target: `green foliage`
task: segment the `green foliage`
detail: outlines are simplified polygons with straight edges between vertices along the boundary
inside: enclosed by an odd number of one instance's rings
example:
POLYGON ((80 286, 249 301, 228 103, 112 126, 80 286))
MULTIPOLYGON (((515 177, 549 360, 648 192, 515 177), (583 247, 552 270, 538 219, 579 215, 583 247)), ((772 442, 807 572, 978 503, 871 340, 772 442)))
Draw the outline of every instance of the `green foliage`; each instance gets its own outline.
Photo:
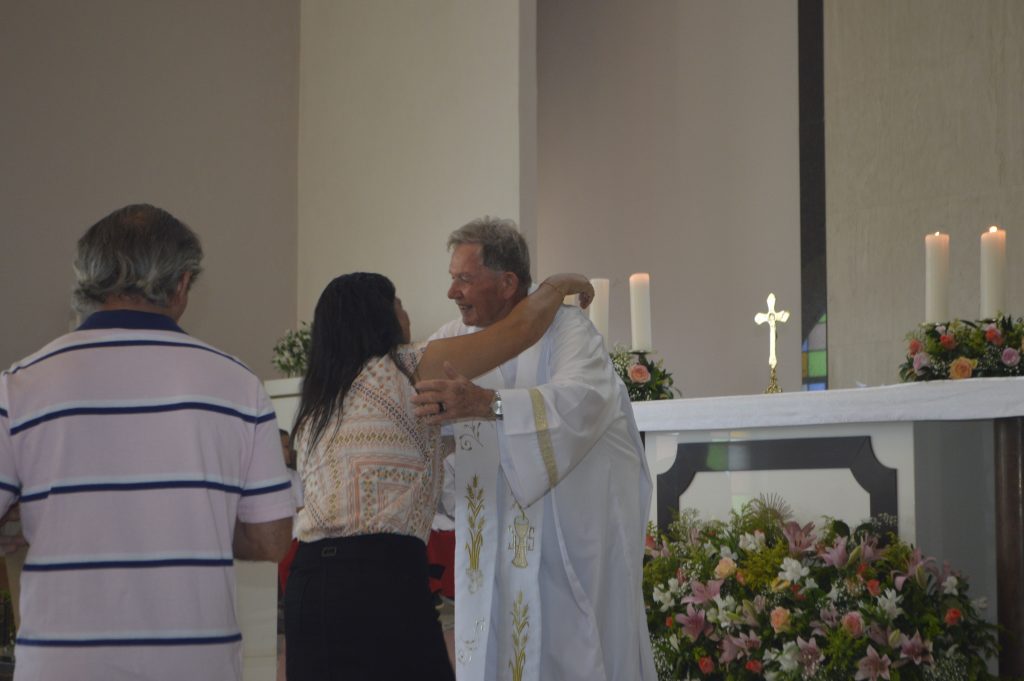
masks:
POLYGON ((303 376, 307 370, 311 339, 311 326, 306 322, 302 322, 298 330, 289 330, 278 340, 273 349, 272 364, 288 377, 303 376))
POLYGON ((672 386, 674 382, 671 373, 664 369, 663 360, 651 361, 647 353, 631 351, 617 344, 610 354, 612 362, 616 372, 625 385, 632 401, 645 401, 671 399, 682 396, 680 391, 672 386))

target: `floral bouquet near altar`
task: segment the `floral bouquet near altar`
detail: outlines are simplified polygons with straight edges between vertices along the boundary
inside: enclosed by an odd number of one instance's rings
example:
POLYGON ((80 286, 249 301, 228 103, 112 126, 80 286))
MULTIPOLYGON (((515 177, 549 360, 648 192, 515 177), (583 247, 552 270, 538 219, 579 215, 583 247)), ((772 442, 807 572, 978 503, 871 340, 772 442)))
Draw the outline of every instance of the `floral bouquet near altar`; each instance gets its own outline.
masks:
POLYGON ((899 366, 900 378, 904 382, 977 377, 1020 376, 1024 373, 1021 363, 1022 345, 1024 338, 1024 319, 1001 316, 994 319, 978 321, 955 320, 946 324, 923 323, 919 329, 909 334, 906 360, 899 366))
POLYGON ((273 349, 272 365, 289 377, 303 376, 307 370, 311 339, 311 326, 306 322, 302 322, 298 330, 287 330, 284 336, 279 339, 273 349))
POLYGON ((615 370, 627 388, 631 401, 641 401, 671 399, 682 395, 673 385, 672 375, 664 369, 662 359, 655 362, 648 358, 647 353, 634 352, 616 344, 610 354, 615 370))
POLYGON ((896 538, 884 521, 872 520, 851 531, 842 521, 829 520, 821 530, 792 521, 788 507, 776 498, 750 501, 727 522, 699 520, 695 511, 685 511, 660 540, 649 537, 644 574, 645 606, 660 680, 754 681, 846 681, 977 680, 994 678, 988 673, 985 658, 998 652, 996 628, 977 615, 984 604, 968 600, 966 578, 896 538))

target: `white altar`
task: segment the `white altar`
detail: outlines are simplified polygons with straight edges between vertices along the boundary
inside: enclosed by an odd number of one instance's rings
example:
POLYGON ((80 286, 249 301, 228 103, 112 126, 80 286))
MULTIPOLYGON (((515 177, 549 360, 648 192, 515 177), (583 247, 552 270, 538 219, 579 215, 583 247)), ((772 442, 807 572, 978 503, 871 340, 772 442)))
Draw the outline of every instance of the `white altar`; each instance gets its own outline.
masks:
POLYGON ((759 494, 777 494, 790 504, 797 519, 809 521, 826 514, 854 524, 882 511, 896 516, 900 536, 941 561, 946 560, 970 578, 972 597, 988 597, 988 618, 1009 628, 1015 648, 1022 642, 1022 628, 1010 626, 997 607, 997 593, 1010 580, 997 577, 997 546, 1011 542, 999 533, 996 502, 999 456, 994 426, 1024 417, 1024 378, 993 378, 897 385, 871 388, 634 403, 634 410, 656 487, 650 519, 663 526, 674 509, 690 507, 719 518, 759 494))

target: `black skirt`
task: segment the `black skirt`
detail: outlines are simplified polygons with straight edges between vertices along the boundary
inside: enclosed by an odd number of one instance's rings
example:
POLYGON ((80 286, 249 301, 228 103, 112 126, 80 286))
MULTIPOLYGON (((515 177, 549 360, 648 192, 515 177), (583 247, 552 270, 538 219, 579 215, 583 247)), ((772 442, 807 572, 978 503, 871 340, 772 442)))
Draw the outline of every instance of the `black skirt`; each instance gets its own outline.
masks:
POLYGON ((426 681, 455 681, 430 589, 425 545, 417 538, 402 535, 380 534, 321 540, 310 544, 300 543, 288 578, 285 602, 286 661, 288 681, 382 681, 396 679, 422 679, 426 681))

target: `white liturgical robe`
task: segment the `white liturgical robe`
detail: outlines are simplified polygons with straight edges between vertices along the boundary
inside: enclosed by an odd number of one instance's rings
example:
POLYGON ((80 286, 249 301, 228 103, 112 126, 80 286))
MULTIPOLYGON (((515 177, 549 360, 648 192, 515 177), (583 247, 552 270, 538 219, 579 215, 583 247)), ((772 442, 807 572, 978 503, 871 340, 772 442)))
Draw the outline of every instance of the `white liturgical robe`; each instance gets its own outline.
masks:
MULTIPOLYGON (((504 366, 474 381, 501 392, 504 419, 495 421, 464 421, 455 423, 456 575, 456 672, 460 681, 652 681, 656 679, 641 591, 644 538, 651 496, 650 476, 626 390, 615 373, 600 336, 579 308, 563 306, 541 341, 504 366)), ((476 331, 456 321, 443 326, 434 337, 447 337, 476 331)))

